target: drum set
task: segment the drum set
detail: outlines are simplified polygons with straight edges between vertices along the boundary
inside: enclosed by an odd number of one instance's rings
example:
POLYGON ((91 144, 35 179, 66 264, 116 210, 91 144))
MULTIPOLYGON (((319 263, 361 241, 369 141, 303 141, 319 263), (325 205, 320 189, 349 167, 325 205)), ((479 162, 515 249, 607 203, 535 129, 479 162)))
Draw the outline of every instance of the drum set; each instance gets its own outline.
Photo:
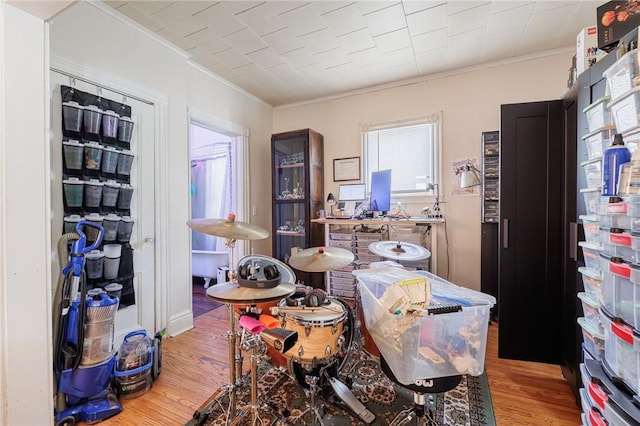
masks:
MULTIPOLYGON (((229 330, 223 335, 228 339, 229 353, 229 383, 222 387, 222 395, 228 396, 229 404, 226 414, 226 424, 240 424, 239 419, 246 418, 250 409, 251 425, 264 424, 260 414, 266 409, 281 418, 278 408, 258 399, 258 364, 264 358, 281 367, 303 388, 307 399, 306 408, 296 418, 288 420, 292 424, 310 424, 304 419, 310 415, 323 426, 318 400, 321 393, 332 392, 351 413, 369 425, 376 417, 353 394, 348 386, 338 380, 338 374, 351 352, 359 347, 361 339, 357 308, 341 298, 327 295, 324 291, 297 284, 294 272, 288 265, 271 257, 254 254, 241 258, 235 270, 229 269, 229 282, 216 284, 207 289, 207 297, 228 306, 229 312, 229 330), (243 350, 250 352, 250 381, 251 405, 237 413, 237 390, 243 386, 243 350)), ((231 213, 227 219, 192 219, 186 223, 191 229, 210 235, 225 238, 230 254, 230 265, 234 265, 232 252, 237 240, 257 240, 267 238, 269 233, 260 227, 236 220, 231 213)), ((351 251, 336 247, 314 247, 294 253, 289 260, 291 267, 308 272, 325 272, 342 268, 350 264, 358 266, 351 251)), ((404 259, 413 260, 428 257, 427 248, 399 242, 369 248, 379 255, 392 260, 404 259)))

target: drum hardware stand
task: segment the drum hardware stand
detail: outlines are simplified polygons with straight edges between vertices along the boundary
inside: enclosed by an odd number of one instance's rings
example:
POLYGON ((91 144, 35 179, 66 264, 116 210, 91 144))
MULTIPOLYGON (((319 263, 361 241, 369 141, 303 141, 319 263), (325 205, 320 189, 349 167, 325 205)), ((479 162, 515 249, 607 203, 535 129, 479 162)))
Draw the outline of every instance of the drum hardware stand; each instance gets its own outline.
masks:
POLYGON ((311 403, 307 402, 307 408, 295 418, 293 420, 294 424, 298 419, 303 419, 305 415, 309 412, 313 413, 315 417, 313 423, 314 425, 317 418, 320 425, 324 426, 324 424, 317 405, 316 401, 316 397, 320 388, 318 385, 319 377, 311 375, 305 375, 305 383, 309 385, 309 389, 304 389, 306 395, 311 397, 311 403))
POLYGON ((263 356, 266 348, 264 343, 258 334, 252 334, 246 333, 243 329, 242 336, 242 348, 245 350, 251 350, 251 361, 250 365, 251 379, 251 425, 263 425, 263 420, 260 416, 258 402, 258 362, 263 356))

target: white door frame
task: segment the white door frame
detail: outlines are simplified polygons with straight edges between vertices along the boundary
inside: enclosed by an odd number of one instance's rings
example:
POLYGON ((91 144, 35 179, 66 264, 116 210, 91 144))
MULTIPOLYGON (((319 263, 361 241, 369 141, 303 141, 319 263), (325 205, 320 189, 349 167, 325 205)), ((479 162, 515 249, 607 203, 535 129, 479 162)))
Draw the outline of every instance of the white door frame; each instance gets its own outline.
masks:
POLYGON ((120 79, 99 69, 65 56, 57 52, 51 51, 50 58, 50 69, 105 88, 153 105, 155 126, 155 165, 154 169, 155 193, 155 270, 154 268, 156 286, 155 303, 155 329, 148 332, 165 329, 168 325, 168 291, 167 278, 169 274, 168 238, 169 233, 168 224, 168 194, 160 189, 169 187, 168 172, 168 129, 167 125, 168 97, 161 93, 126 80, 120 79))

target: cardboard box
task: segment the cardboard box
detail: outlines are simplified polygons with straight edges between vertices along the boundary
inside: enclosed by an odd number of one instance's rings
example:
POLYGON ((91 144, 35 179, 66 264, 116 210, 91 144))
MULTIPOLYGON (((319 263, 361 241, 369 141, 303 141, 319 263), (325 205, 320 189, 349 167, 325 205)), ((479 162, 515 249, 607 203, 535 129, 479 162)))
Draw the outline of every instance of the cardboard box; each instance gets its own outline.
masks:
POLYGON ((628 33, 640 25, 640 2, 636 1, 611 1, 597 8, 597 20, 598 48, 603 50, 608 51, 616 47, 618 41, 628 33))
POLYGON ((598 35, 597 26, 591 26, 583 29, 576 37, 576 67, 577 75, 579 75, 607 54, 598 48, 598 35))

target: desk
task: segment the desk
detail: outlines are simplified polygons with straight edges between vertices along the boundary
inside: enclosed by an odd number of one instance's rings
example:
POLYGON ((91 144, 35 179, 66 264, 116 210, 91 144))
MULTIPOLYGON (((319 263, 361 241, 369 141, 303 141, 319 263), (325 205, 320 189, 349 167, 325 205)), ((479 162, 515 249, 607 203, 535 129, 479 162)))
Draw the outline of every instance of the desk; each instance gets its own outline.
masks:
MULTIPOLYGON (((407 241, 402 235, 402 231, 412 231, 420 228, 418 227, 429 227, 431 232, 428 233, 429 241, 420 241, 419 244, 426 246, 431 251, 430 264, 430 271, 437 275, 438 248, 437 241, 437 229, 433 226, 446 223, 444 218, 420 218, 398 219, 385 218, 381 219, 376 218, 372 219, 346 219, 325 218, 312 220, 313 223, 324 225, 325 243, 326 246, 337 246, 347 248, 351 247, 356 254, 357 244, 351 239, 342 244, 336 244, 336 239, 332 238, 332 229, 340 229, 353 228, 357 226, 362 226, 374 228, 380 228, 385 227, 395 235, 381 233, 379 239, 383 240, 394 239, 398 239, 403 242, 418 243, 418 241, 407 241)), ((330 279, 335 280, 337 278, 339 281, 344 276, 345 281, 350 276, 350 272, 331 271, 327 273, 325 286, 328 291, 334 293, 329 285, 330 279)), ((349 297, 347 293, 337 295, 349 297)), ((425 235, 422 232, 418 235, 425 235)))

